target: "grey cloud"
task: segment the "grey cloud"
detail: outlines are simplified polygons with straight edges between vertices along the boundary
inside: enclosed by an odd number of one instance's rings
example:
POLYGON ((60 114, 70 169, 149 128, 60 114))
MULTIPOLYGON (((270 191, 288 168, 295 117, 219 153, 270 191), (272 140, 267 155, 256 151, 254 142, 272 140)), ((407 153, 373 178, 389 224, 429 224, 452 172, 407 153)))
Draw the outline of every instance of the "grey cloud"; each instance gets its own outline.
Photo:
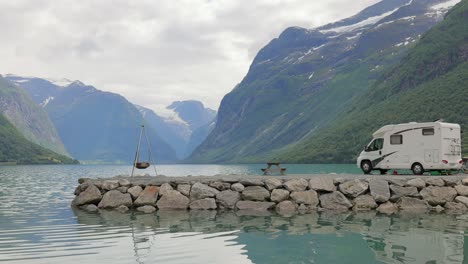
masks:
POLYGON ((258 0, 246 1, 226 0, 212 1, 198 0, 162 1, 144 0, 139 1, 47 0, 0 0, 0 30, 2 37, 0 44, 0 72, 46 77, 65 77, 71 79, 79 79, 100 89, 120 93, 136 104, 155 108, 167 105, 173 100, 200 99, 212 108, 217 108, 222 97, 238 83, 247 72, 249 65, 258 50, 280 34, 283 29, 289 26, 313 27, 349 16, 379 0, 334 0, 320 1, 298 0, 258 0))

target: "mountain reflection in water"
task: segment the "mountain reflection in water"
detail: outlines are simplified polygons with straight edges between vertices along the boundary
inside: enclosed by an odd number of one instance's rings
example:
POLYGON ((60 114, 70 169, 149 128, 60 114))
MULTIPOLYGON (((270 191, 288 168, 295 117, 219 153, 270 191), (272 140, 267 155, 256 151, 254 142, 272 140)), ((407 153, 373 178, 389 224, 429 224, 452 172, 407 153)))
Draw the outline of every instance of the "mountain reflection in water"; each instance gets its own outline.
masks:
MULTIPOLYGON (((465 248, 465 236, 463 231, 467 228, 466 216, 429 214, 421 215, 402 215, 390 217, 378 215, 374 212, 352 213, 338 213, 326 212, 292 216, 288 217, 269 213, 254 216, 240 212, 193 211, 187 212, 169 211, 152 214, 123 214, 118 212, 106 211, 99 213, 90 213, 79 210, 74 210, 78 223, 95 229, 94 236, 99 239, 103 234, 120 227, 123 236, 131 240, 123 251, 134 250, 134 256, 138 263, 172 262, 179 263, 324 263, 463 263, 465 248), (104 226, 109 228, 95 228, 104 226)), ((121 242, 113 240, 102 244, 113 247, 121 242)), ((97 248, 96 255, 102 252, 97 248)))

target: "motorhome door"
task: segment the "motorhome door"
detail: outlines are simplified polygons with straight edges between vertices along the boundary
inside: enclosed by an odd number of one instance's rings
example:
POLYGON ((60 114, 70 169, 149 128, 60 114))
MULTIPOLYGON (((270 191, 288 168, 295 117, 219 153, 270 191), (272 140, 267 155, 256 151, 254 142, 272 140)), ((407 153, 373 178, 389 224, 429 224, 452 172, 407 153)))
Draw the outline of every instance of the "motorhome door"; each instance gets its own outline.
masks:
POLYGON ((365 150, 365 151, 367 155, 366 155, 371 161, 373 169, 374 168, 380 168, 380 162, 383 160, 382 155, 382 151, 384 143, 384 139, 382 138, 376 138, 369 144, 365 150))

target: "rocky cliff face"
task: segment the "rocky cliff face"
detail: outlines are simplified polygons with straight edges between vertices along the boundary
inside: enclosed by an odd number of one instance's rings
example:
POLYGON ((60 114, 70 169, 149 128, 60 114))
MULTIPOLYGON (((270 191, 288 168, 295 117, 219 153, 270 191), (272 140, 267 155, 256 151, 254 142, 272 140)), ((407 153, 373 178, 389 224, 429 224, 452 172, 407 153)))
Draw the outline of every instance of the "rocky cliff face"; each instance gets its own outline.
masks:
POLYGON ((41 146, 61 154, 68 155, 68 154, 58 135, 56 130, 43 108, 35 104, 35 103, 27 93, 20 87, 0 76, 0 113, 4 115, 22 134, 27 139, 41 146))
POLYGON ((192 155, 191 160, 197 162, 241 162, 262 161, 273 158, 286 149, 294 148, 295 144, 314 135, 343 113, 354 98, 361 96, 389 69, 401 60, 429 29, 442 20, 444 15, 456 1, 424 0, 403 1, 385 0, 364 10, 353 17, 314 29, 308 29, 293 27, 287 29, 262 49, 257 54, 245 78, 228 94, 223 98, 218 114, 216 126, 205 142, 192 155))

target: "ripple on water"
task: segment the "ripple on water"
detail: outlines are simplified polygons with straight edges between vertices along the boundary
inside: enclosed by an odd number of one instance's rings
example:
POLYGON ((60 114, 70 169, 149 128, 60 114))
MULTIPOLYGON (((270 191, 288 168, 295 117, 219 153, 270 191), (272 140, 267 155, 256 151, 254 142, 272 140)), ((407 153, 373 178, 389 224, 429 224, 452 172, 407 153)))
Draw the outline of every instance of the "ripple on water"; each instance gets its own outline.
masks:
MULTIPOLYGON (((0 262, 12 263, 200 263, 463 263, 466 254, 464 248, 468 246, 465 232, 468 228, 468 217, 464 215, 402 215, 391 217, 378 215, 374 212, 337 214, 328 212, 288 217, 271 214, 262 216, 238 215, 232 212, 159 212, 147 215, 139 213, 123 214, 111 211, 92 213, 71 209, 69 205, 74 196, 73 192, 79 177, 94 176, 110 176, 126 172, 127 166, 24 166, 20 167, 0 167, 0 262)), ((237 169, 233 167, 211 166, 199 170, 200 174, 205 171, 237 169)), ((183 169, 192 170, 197 167, 174 166, 165 168, 177 174, 183 169)), ((249 172, 249 168, 236 168, 240 171, 249 172)))

